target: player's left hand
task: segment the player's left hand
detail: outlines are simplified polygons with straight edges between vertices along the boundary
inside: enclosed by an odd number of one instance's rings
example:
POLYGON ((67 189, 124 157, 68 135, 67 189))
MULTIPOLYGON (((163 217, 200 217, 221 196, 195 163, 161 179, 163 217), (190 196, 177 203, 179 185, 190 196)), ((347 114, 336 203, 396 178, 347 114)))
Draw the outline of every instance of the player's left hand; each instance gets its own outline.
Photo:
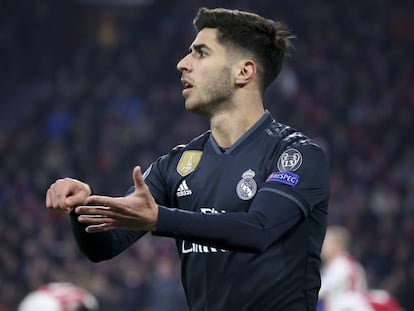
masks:
POLYGON ((85 205, 76 207, 75 213, 79 214, 78 222, 88 224, 86 231, 90 233, 95 232, 100 232, 115 229, 148 230, 155 230, 158 214, 158 207, 145 182, 141 173, 140 167, 136 166, 133 171, 133 178, 135 186, 135 191, 129 195, 124 197, 114 197, 94 195, 87 198, 85 205))

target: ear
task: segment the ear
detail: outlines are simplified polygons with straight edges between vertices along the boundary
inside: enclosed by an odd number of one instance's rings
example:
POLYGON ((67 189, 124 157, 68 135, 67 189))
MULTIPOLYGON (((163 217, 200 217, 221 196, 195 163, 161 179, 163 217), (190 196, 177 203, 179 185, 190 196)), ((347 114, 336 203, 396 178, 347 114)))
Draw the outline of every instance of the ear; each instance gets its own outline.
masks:
POLYGON ((251 81, 256 77, 257 69, 256 64, 253 60, 249 59, 242 59, 236 66, 236 71, 235 84, 240 87, 242 87, 249 83, 251 81))

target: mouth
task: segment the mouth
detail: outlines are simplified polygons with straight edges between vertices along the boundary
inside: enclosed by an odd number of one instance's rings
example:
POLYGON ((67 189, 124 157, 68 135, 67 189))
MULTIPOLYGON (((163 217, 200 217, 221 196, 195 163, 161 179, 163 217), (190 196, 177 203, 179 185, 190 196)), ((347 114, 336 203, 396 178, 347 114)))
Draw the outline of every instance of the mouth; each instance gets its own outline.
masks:
POLYGON ((192 89, 194 87, 193 84, 190 83, 187 79, 183 78, 182 77, 181 82, 184 88, 182 92, 183 95, 185 96, 189 94, 189 93, 192 89))
POLYGON ((184 89, 192 88, 193 86, 187 79, 183 78, 182 77, 181 82, 184 87, 184 89))

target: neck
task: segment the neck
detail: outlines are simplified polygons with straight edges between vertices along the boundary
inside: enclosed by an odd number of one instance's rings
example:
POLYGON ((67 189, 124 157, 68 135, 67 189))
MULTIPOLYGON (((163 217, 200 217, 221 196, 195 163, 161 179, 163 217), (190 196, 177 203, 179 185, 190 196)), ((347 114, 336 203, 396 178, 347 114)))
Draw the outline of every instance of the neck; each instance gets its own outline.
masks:
POLYGON ((249 103, 245 105, 235 105, 234 109, 230 109, 219 112, 210 118, 210 123, 212 135, 219 146, 223 148, 227 148, 230 147, 245 133, 263 116, 264 110, 262 102, 260 100, 260 104, 249 103))

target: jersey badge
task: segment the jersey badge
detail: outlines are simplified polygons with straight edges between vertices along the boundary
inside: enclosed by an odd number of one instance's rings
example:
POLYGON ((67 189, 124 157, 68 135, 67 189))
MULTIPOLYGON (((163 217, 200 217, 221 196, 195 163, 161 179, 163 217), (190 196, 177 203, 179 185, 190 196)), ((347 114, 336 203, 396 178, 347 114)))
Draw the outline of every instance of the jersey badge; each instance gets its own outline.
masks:
POLYGON ((194 150, 186 150, 188 151, 184 151, 177 165, 177 171, 182 177, 186 176, 195 170, 195 169, 198 165, 201 159, 202 153, 202 151, 194 150))
POLYGON ((176 193, 177 197, 188 196, 192 194, 192 191, 188 186, 185 180, 183 180, 179 186, 176 193))
POLYGON ((266 182, 273 181, 281 183, 294 187, 297 185, 300 179, 299 176, 291 172, 273 172, 266 180, 266 182))
POLYGON ((249 169, 242 174, 242 178, 238 183, 236 187, 236 192, 239 198, 243 200, 249 200, 255 196, 257 189, 257 184, 255 180, 254 179, 255 173, 253 170, 249 169))
POLYGON ((292 171, 290 172, 292 172, 297 170, 302 164, 302 154, 296 149, 291 149, 285 150, 278 159, 277 166, 280 172, 292 171))

